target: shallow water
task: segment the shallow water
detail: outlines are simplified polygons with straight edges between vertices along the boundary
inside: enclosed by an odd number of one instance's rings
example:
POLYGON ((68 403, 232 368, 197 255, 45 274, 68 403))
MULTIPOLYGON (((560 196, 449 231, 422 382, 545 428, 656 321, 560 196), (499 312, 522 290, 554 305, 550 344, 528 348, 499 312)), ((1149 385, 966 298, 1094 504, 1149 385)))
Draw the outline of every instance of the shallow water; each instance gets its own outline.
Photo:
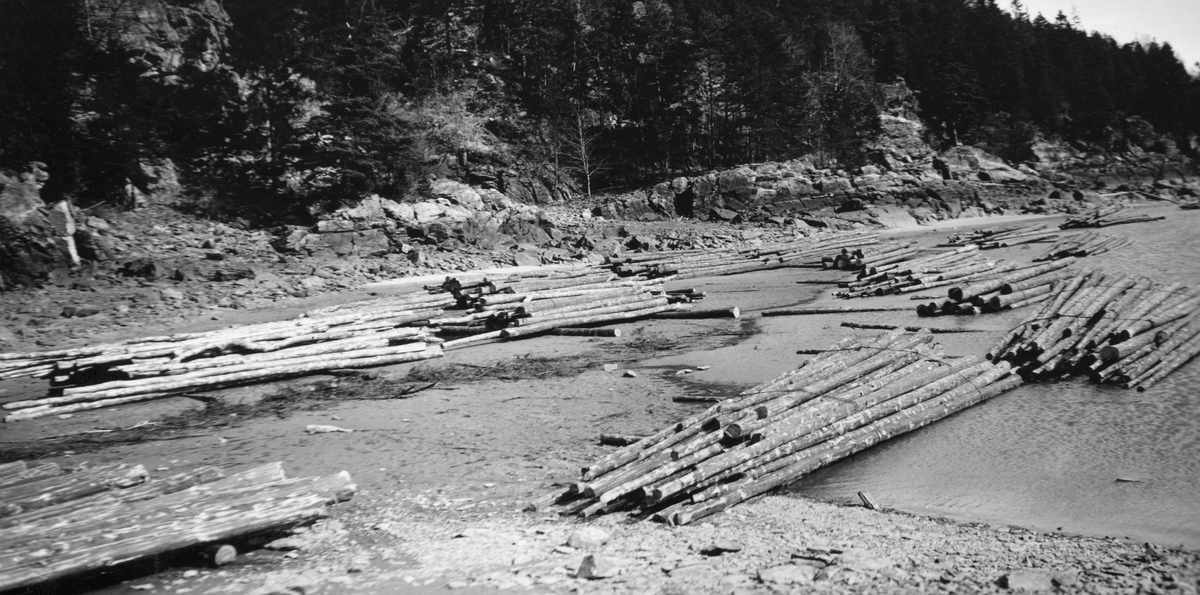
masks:
MULTIPOLYGON (((822 499, 849 500, 859 491, 869 491, 881 506, 960 519, 1012 524, 1047 530, 1122 537, 1200 549, 1200 360, 1193 361, 1144 393, 1074 381, 1026 386, 821 470, 790 487, 792 491, 822 499)), ((1082 267, 1101 266, 1108 272, 1146 275, 1158 281, 1200 285, 1200 213, 1173 211, 1169 221, 1104 228, 1103 233, 1132 237, 1137 243, 1119 252, 1081 260, 1082 267)), ((1022 315, 979 319, 979 325, 1012 326, 1022 315)))

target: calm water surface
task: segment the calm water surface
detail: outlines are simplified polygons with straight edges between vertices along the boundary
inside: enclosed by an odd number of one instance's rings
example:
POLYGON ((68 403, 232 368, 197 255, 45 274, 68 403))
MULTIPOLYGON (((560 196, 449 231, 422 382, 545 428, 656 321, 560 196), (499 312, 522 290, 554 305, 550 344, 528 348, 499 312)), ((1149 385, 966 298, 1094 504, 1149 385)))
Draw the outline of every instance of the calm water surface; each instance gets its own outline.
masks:
MULTIPOLYGON (((1040 529, 1131 538, 1200 549, 1200 360, 1195 360, 1144 393, 1074 381, 1026 386, 912 433, 887 442, 817 472, 791 487, 792 491, 823 499, 846 500, 862 490, 869 491, 882 506, 967 520, 1014 524, 1040 529), (1138 482, 1117 482, 1120 477, 1138 482)), ((1200 285, 1200 213, 1174 212, 1170 221, 1105 228, 1102 233, 1132 237, 1137 243, 1118 254, 1110 253, 1080 261, 1084 267, 1102 266, 1106 271, 1144 275, 1159 281, 1200 285)), ((1013 325, 1029 312, 1011 315, 1013 325)))

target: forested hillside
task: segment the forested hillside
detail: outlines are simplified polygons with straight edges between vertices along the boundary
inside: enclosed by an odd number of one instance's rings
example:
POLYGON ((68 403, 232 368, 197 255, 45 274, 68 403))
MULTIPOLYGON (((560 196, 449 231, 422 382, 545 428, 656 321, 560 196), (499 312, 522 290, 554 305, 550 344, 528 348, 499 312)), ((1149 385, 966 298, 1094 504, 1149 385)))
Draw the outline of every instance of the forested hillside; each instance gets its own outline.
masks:
POLYGON ((874 130, 882 97, 878 85, 902 78, 915 92, 934 145, 975 144, 1011 160, 1026 159, 1030 141, 1038 134, 1119 149, 1145 135, 1143 120, 1167 137, 1156 149, 1193 151, 1194 131, 1200 130, 1200 79, 1189 75, 1167 44, 1123 45, 1059 16, 1046 18, 988 0, 119 0, 62 0, 51 3, 11 1, 0 5, 0 168, 23 172, 34 160, 47 164, 46 199, 69 198, 80 204, 125 204, 154 184, 173 184, 205 205, 278 208, 355 198, 371 192, 402 199, 432 175, 449 175, 498 188, 525 175, 545 181, 551 192, 529 196, 542 202, 703 169, 810 154, 828 163, 854 164, 874 130))

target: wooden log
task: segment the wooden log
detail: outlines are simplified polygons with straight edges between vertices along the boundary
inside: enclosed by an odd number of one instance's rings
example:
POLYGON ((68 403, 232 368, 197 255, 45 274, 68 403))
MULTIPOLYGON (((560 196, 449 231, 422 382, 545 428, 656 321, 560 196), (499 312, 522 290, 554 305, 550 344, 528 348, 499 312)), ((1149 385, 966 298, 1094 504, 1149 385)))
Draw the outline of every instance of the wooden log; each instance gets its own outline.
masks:
POLYGON ((1022 381, 1018 376, 981 387, 970 385, 953 390, 941 397, 918 404, 862 427, 774 461, 758 469, 745 480, 720 490, 724 494, 699 507, 685 507, 676 515, 675 522, 683 525, 780 486, 831 462, 851 455, 889 438, 921 427, 1015 387, 1022 381))
POLYGON ((872 324, 858 323, 843 321, 840 326, 853 329, 886 330, 903 329, 910 332, 928 331, 935 334, 958 333, 981 332, 994 332, 987 329, 939 328, 922 327, 879 324, 872 324))
POLYGON ((1200 330, 1200 324, 1196 324, 1197 316, 1193 316, 1178 322, 1168 337, 1160 345, 1148 345, 1144 347, 1145 353, 1137 357, 1131 357, 1116 364, 1105 374, 1093 378, 1093 380, 1106 380, 1111 377, 1119 376, 1123 377, 1125 382, 1133 381, 1158 364, 1165 357, 1169 356, 1181 345, 1192 339, 1200 330))
POLYGON ((613 328, 558 328, 551 331, 551 334, 566 336, 608 337, 621 337, 621 330, 613 328))
POLYGON ((1159 382, 1169 374, 1186 364, 1200 354, 1200 334, 1185 343, 1178 346, 1174 352, 1164 358, 1153 368, 1140 378, 1131 381, 1131 386, 1135 386, 1138 392, 1144 392, 1159 382))
MULTIPOLYGON (((970 361, 921 373, 846 402, 835 402, 810 414, 799 412, 782 419, 769 427, 770 432, 759 440, 698 465, 693 471, 656 487, 651 497, 652 501, 660 501, 686 489, 692 489, 759 468, 832 438, 948 392, 993 368, 990 364, 970 361)), ((1008 370, 1008 365, 1004 364, 1001 370, 1008 370)))
POLYGON ((653 315, 657 319, 721 319, 726 318, 739 319, 741 315, 740 308, 736 307, 698 310, 686 310, 666 311, 653 315))
POLYGON ((585 306, 576 306, 559 311, 543 313, 536 313, 527 318, 519 319, 510 321, 511 326, 525 326, 543 324, 553 321, 613 314, 659 306, 669 305, 669 300, 665 297, 654 297, 647 294, 641 294, 633 300, 623 300, 615 305, 591 307, 585 306))
POLYGON ((67 473, 69 471, 63 468, 56 463, 47 463, 11 473, 5 476, 0 476, 0 488, 5 488, 67 473))
POLYGON ((794 308, 765 311, 760 314, 764 317, 816 315, 869 312, 894 311, 907 311, 908 307, 839 307, 831 306, 829 307, 794 308))
POLYGON ((617 446, 626 446, 637 443, 639 441, 645 438, 644 436, 633 436, 609 434, 601 434, 599 438, 600 445, 617 446))
POLYGON ((1125 341, 1134 336, 1172 321, 1185 317, 1200 307, 1200 296, 1191 297, 1167 310, 1159 312, 1128 325, 1113 334, 1116 341, 1125 341))
POLYGON ((771 417, 820 396, 858 376, 872 372, 897 358, 915 360, 920 355, 912 350, 918 345, 927 343, 931 336, 927 334, 919 334, 914 337, 897 345, 894 351, 875 356, 822 381, 807 385, 795 393, 789 393, 758 405, 754 409, 760 418, 771 417))
POLYGON ((322 353, 285 359, 265 358, 246 358, 248 363, 213 367, 201 367, 175 375, 150 377, 125 381, 114 381, 65 389, 63 397, 8 403, 3 406, 7 409, 18 409, 31 406, 77 402, 87 398, 73 399, 77 396, 106 393, 108 397, 130 395, 138 392, 123 393, 117 392, 122 389, 177 385, 189 383, 208 377, 225 377, 238 374, 251 374, 257 371, 285 368, 301 368, 311 370, 332 369, 321 365, 331 360, 350 361, 357 359, 369 359, 424 352, 430 346, 425 343, 408 343, 386 347, 364 348, 333 354, 322 353))
POLYGON ((575 317, 501 330, 501 338, 510 339, 529 336, 566 326, 579 326, 627 320, 651 316, 660 313, 679 308, 679 305, 672 305, 664 304, 651 307, 603 315, 575 317))
POLYGON ((1033 287, 1024 290, 993 296, 989 298, 986 302, 989 306, 996 310, 1007 308, 1011 308, 1013 304, 1025 301, 1038 296, 1047 295, 1051 292, 1054 286, 1048 282, 1047 284, 1033 287))
POLYGON ((354 486, 344 472, 301 494, 267 491, 242 500, 214 502, 210 501, 195 502, 189 510, 181 510, 164 517, 149 518, 132 509, 126 523, 131 529, 115 535, 115 539, 97 539, 97 543, 81 542, 68 549, 56 550, 46 556, 9 566, 0 575, 0 590, 18 589, 82 573, 90 569, 166 553, 209 543, 226 541, 232 538, 313 519, 322 515, 327 504, 353 492, 354 486))
POLYGON ((145 468, 139 465, 110 464, 83 470, 68 474, 0 489, 0 517, 9 516, 53 505, 119 487, 129 487, 144 482, 148 476, 145 468))
POLYGON ((869 493, 864 491, 857 492, 857 494, 864 507, 870 510, 878 510, 879 508, 877 504, 873 498, 869 493))
POLYGON ((28 464, 22 460, 1 464, 0 465, 0 481, 11 476, 17 475, 28 470, 28 464))

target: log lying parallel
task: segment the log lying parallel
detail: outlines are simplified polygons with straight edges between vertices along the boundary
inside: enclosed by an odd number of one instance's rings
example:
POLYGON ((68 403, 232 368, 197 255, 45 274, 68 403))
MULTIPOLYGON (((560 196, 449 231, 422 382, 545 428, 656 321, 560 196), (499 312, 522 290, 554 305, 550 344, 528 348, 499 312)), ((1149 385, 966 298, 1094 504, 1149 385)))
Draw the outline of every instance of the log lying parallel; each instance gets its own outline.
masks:
POLYGON ((554 498, 561 502, 578 502, 578 512, 585 516, 628 509, 675 524, 687 524, 792 481, 816 469, 889 438, 923 426, 1021 384, 1022 378, 1010 374, 1008 362, 987 362, 975 357, 946 360, 929 332, 898 329, 869 339, 846 338, 800 367, 608 455, 584 469, 581 480, 554 498))
POLYGON ((20 461, 0 466, 0 593, 62 579, 76 577, 124 563, 207 545, 216 545, 245 536, 287 528, 325 516, 329 505, 348 500, 357 490, 346 471, 326 477, 287 478, 278 462, 227 476, 221 468, 209 466, 160 478, 150 478, 142 465, 112 464, 65 468, 53 463, 34 466, 20 461))

